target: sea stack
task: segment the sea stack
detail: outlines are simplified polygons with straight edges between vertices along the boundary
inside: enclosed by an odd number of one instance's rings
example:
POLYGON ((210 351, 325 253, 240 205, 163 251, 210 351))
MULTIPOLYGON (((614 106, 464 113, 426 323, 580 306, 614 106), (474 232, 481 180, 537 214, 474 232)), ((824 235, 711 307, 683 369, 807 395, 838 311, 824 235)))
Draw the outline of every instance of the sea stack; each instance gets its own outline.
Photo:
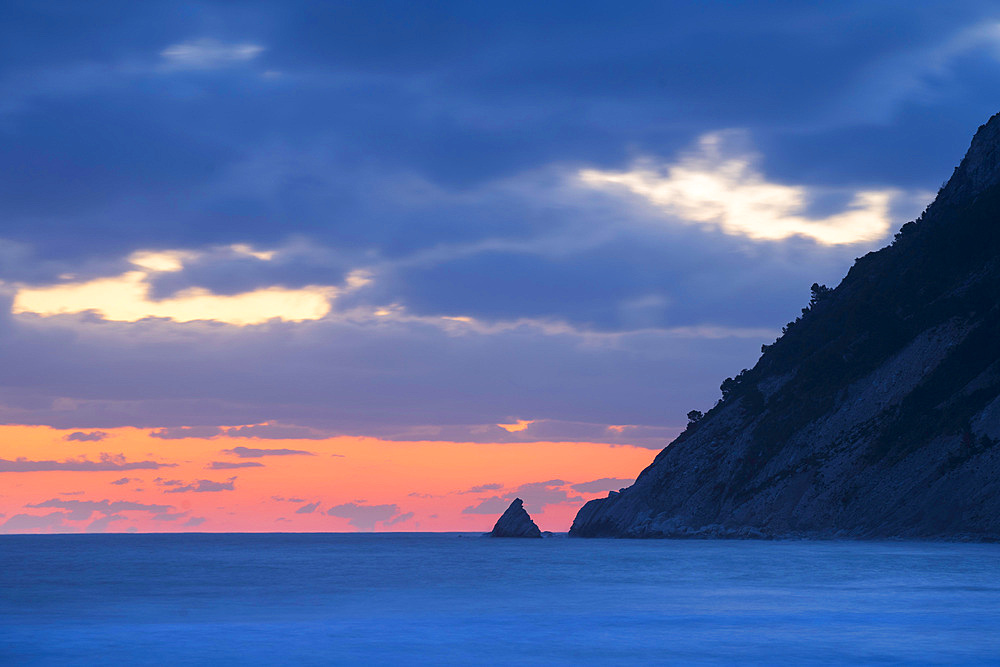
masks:
POLYGON ((541 538, 541 532, 523 506, 523 501, 517 497, 497 521, 489 536, 494 537, 541 538))

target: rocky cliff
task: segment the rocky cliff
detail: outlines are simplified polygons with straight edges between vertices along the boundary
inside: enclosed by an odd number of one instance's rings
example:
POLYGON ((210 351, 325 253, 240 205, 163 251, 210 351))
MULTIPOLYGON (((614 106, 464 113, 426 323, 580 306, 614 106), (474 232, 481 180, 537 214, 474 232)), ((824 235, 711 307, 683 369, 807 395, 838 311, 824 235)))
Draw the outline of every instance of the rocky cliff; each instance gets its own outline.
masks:
POLYGON ((968 153, 935 200, 918 220, 905 224, 892 245, 860 258, 835 290, 814 285, 812 302, 773 345, 765 346, 757 365, 723 382, 723 399, 656 456, 631 487, 584 505, 569 532, 575 536, 662 537, 679 536, 781 537, 798 535, 811 537, 1000 539, 1000 313, 1000 113, 977 131, 968 153))

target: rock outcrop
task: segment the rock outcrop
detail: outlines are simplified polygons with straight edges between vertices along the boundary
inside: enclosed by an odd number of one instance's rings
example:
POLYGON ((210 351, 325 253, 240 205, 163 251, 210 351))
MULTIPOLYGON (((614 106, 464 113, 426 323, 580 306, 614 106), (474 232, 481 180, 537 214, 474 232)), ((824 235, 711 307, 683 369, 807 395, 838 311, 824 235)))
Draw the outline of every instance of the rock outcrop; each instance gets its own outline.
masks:
POLYGON ((773 345, 764 346, 758 364, 723 383, 723 399, 663 450, 628 489, 585 504, 576 517, 569 535, 636 537, 786 537, 1000 539, 1000 323, 1000 113, 978 131, 964 160, 921 218, 903 226, 892 245, 859 259, 835 290, 814 285, 812 302, 773 345))
POLYGON ((516 498, 498 520, 489 536, 494 537, 541 538, 541 532, 523 506, 523 502, 520 498, 516 498))

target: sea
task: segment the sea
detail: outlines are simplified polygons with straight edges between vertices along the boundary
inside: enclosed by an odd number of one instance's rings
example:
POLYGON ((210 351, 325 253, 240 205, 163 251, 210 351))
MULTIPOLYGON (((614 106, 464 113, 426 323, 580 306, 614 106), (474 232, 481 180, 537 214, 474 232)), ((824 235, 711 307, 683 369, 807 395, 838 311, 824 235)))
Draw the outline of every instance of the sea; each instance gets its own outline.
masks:
POLYGON ((494 539, 470 534, 165 534, 17 535, 0 537, 0 663, 14 665, 422 665, 815 664, 1000 664, 1000 545, 974 543, 573 539, 558 535, 547 539, 494 539))

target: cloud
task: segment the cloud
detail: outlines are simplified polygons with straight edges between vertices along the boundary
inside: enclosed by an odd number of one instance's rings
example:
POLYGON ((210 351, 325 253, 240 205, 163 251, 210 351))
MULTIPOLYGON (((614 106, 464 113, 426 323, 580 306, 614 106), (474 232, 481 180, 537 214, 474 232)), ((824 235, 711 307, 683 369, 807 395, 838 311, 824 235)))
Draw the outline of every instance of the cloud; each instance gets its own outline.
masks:
POLYGON ((540 419, 531 421, 525 428, 513 432, 502 428, 502 425, 482 424, 455 426, 426 426, 382 432, 383 438, 399 441, 418 441, 431 439, 464 442, 591 442, 626 445, 660 450, 682 431, 682 427, 667 427, 632 425, 599 424, 540 419))
MULTIPOLYGON (((684 414, 692 409, 708 409, 718 396, 718 379, 754 362, 765 339, 679 340, 656 331, 621 334, 590 334, 573 330, 551 336, 530 325, 499 333, 450 333, 423 325, 392 322, 357 325, 329 322, 302 325, 270 325, 255 331, 225 331, 219 326, 151 321, 132 325, 69 321, 49 324, 31 320, 15 324, 16 334, 0 332, 0 363, 26 372, 8 373, 16 385, 0 388, 0 421, 109 428, 124 425, 142 427, 207 423, 253 424, 272 419, 333 434, 374 436, 400 440, 443 439, 462 442, 503 442, 553 439, 661 446, 685 424, 684 414), (523 431, 511 433, 495 425, 511 415, 533 420, 523 431), (44 374, 28 373, 38 358, 47 358, 61 377, 58 383, 44 374), (606 426, 625 423, 637 426, 624 433, 609 431, 606 426), (583 416, 600 423, 583 424, 575 418, 583 416), (422 392, 405 390, 416 382, 422 392), (663 377, 676 378, 677 383, 664 384, 663 377), (676 406, 672 416, 664 402, 676 406), (523 389, 510 393, 512 382, 523 389)), ((808 286, 802 286, 802 302, 808 301, 808 286)))
POLYGON ((487 491, 499 490, 499 489, 503 488, 503 484, 499 483, 487 483, 480 485, 474 486, 458 493, 465 494, 480 493, 487 491))
POLYGON ((500 515, 507 509, 510 503, 513 498, 509 499, 494 496, 490 498, 484 499, 476 505, 467 507, 462 510, 462 514, 479 514, 500 515))
POLYGON ((298 514, 310 514, 314 512, 319 506, 320 502, 315 502, 303 506, 297 509, 295 513, 298 514))
POLYGON ((0 472, 74 471, 108 471, 150 469, 156 469, 168 467, 175 467, 176 464, 167 464, 150 461, 127 462, 121 454, 117 455, 102 453, 98 462, 83 459, 75 460, 68 459, 62 462, 49 460, 29 460, 24 457, 19 457, 14 460, 0 459, 0 472))
POLYGON ((533 420, 516 420, 516 422, 509 424, 498 424, 496 425, 510 433, 520 432, 526 430, 533 422, 533 420))
POLYGON ((258 324, 274 319, 296 322, 323 318, 330 310, 330 300, 337 292, 336 287, 310 286, 297 289, 270 287, 233 295, 216 295, 203 288, 190 288, 167 299, 151 300, 147 272, 129 271, 119 276, 98 278, 85 282, 19 288, 12 309, 13 314, 29 313, 46 316, 70 313, 92 312, 107 320, 129 322, 150 318, 167 318, 178 322, 213 321, 240 326, 258 324))
POLYGON ((150 437, 166 439, 202 438, 207 439, 220 435, 223 431, 219 427, 211 426, 173 426, 175 427, 162 428, 149 432, 150 437))
POLYGON ((70 441, 77 441, 84 442, 99 441, 108 437, 108 433, 101 431, 96 431, 88 432, 76 431, 64 437, 65 440, 70 441))
MULTIPOLYGON (((867 99, 854 94, 859 80, 881 90, 900 77, 877 69, 885 58, 928 70, 914 57, 981 25, 990 11, 960 2, 941 7, 888 2, 818 10, 804 5, 705 10, 699 6, 580 7, 573 21, 527 21, 498 2, 472 9, 473 40, 424 4, 402 34, 391 12, 318 10, 307 18, 295 5, 212 6, 210 23, 242 31, 200 42, 184 18, 147 3, 77 13, 21 13, 0 24, 0 39, 11 53, 0 73, 0 107, 12 149, 1 153, 0 292, 0 419, 8 423, 56 424, 73 429, 276 423, 340 434, 482 442, 490 438, 551 438, 662 446, 684 424, 686 411, 711 407, 721 379, 756 361, 758 349, 808 301, 808 285, 838 280, 863 247, 826 245, 798 235, 771 244, 720 231, 723 223, 668 224, 664 211, 619 182, 580 187, 581 166, 603 175, 632 174, 630 156, 650 155, 648 188, 688 165, 675 151, 720 128, 746 127, 766 156, 758 165, 744 152, 726 149, 700 173, 717 189, 693 203, 713 207, 720 183, 744 198, 770 184, 841 200, 830 209, 841 214, 857 192, 936 188, 995 102, 985 92, 998 88, 996 63, 979 52, 949 59, 948 79, 920 76, 921 89, 871 126, 867 99), (337 297, 323 319, 222 327, 216 321, 109 321, 108 314, 8 315, 13 292, 54 287, 66 290, 106 279, 142 311, 171 317, 187 288, 230 297, 263 289, 339 285, 354 270, 371 271, 371 285, 337 297), (167 36, 141 59, 134 40, 151 24, 167 36), (278 80, 233 75, 262 72, 271 53, 288 75, 278 80), (161 76, 165 70, 230 67, 204 75, 161 76), (721 167, 741 158, 749 162, 731 177, 721 167), (533 421, 515 434, 495 425, 533 421)), ((100 289, 91 295, 65 291, 45 309, 116 308, 100 289)), ((779 216, 829 222, 831 212, 809 201, 803 210, 779 216)))
POLYGON ((716 132, 704 135, 698 139, 698 150, 681 158, 675 165, 659 165, 651 160, 637 162, 630 170, 621 172, 584 169, 579 172, 580 181, 589 187, 622 189, 646 201, 681 222, 716 226, 727 234, 745 236, 752 239, 773 241, 801 235, 826 245, 869 243, 884 238, 891 228, 890 204, 898 192, 894 190, 864 190, 851 193, 851 199, 843 211, 823 217, 814 217, 807 214, 811 193, 809 188, 770 182, 752 166, 756 156, 731 152, 726 143, 732 143, 731 134, 716 132))
POLYGON ((0 525, 0 531, 7 533, 13 533, 43 531, 53 531, 60 532, 74 529, 65 523, 68 516, 65 512, 53 512, 45 515, 16 514, 0 525))
POLYGON ((178 512, 174 513, 165 513, 156 515, 152 517, 154 520, 161 521, 174 521, 179 520, 187 516, 187 512, 178 512))
POLYGON ((374 530, 375 523, 388 521, 399 514, 399 508, 396 504, 366 505, 351 502, 332 507, 327 510, 327 515, 349 519, 349 524, 362 532, 370 532, 374 530))
POLYGON ((197 527, 203 524, 207 519, 203 517, 192 517, 182 525, 186 527, 197 527))
POLYGON ((414 512, 406 512, 386 521, 383 521, 383 527, 388 527, 402 523, 411 520, 414 516, 414 512))
POLYGON ((315 454, 307 451, 283 448, 271 449, 263 449, 249 448, 240 446, 230 449, 222 450, 224 453, 234 455, 243 458, 256 458, 270 456, 305 455, 314 456, 315 454))
POLYGON ((126 520, 126 517, 120 515, 112 514, 95 519, 84 529, 89 533, 102 533, 106 531, 112 522, 126 520))
POLYGON ((224 68, 254 60, 266 49, 262 45, 250 43, 236 43, 228 44, 212 38, 201 38, 168 46, 159 53, 169 69, 182 70, 202 70, 224 68))
POLYGON ((618 489, 629 486, 635 481, 634 479, 614 478, 602 478, 588 482, 574 484, 570 487, 576 491, 586 493, 600 493, 618 489))
POLYGON ((567 503, 579 503, 585 500, 582 496, 571 495, 563 488, 569 483, 560 479, 550 480, 523 484, 501 496, 494 496, 482 500, 476 505, 467 507, 462 510, 462 514, 499 514, 506 510, 512 500, 519 497, 523 500, 526 511, 530 513, 543 513, 546 506, 567 503))
MULTIPOLYGON (((441 439, 464 442, 559 440, 639 444, 645 433, 652 446, 662 446, 673 428, 663 401, 678 403, 673 417, 682 429, 687 410, 709 408, 718 395, 718 378, 750 364, 759 354, 760 344, 774 339, 723 339, 708 345, 663 336, 658 332, 589 336, 581 333, 547 335, 529 326, 498 334, 464 333, 456 335, 429 328, 389 322, 362 326, 319 323, 295 334, 283 324, 236 335, 208 325, 180 325, 157 321, 131 325, 35 326, 39 323, 18 324, 16 337, 5 337, 0 328, 0 362, 11 368, 32 368, 27 359, 49 358, 64 376, 58 387, 39 374, 11 373, 18 385, 0 389, 0 419, 19 422, 101 426, 202 423, 209 419, 246 425, 272 418, 333 434, 362 435, 404 440, 441 439), (527 428, 513 434, 495 425, 511 414, 533 419, 527 428), (626 433, 607 431, 607 424, 637 424, 626 433), (605 423, 583 425, 572 418, 583 415, 605 423), (518 393, 503 390, 512 383, 525 386, 518 393), (48 400, 56 390, 72 400, 48 400), (422 392, 405 391, 412 382, 420 383, 422 392), (666 376, 677 378, 678 386, 662 383, 666 376), (103 388, 101 397, 92 397, 95 385, 103 388), (59 342, 72 330, 72 344, 59 342), (259 360, 252 368, 245 365, 247 357, 259 360), (293 335, 296 345, 281 343, 293 335)), ((808 287, 803 285, 803 303, 808 299, 808 287)))
POLYGON ((330 433, 320 432, 310 428, 292 425, 285 425, 269 423, 226 428, 224 432, 227 437, 238 438, 281 439, 327 439, 331 437, 330 433))
POLYGON ((226 427, 206 426, 180 426, 161 428, 150 432, 151 437, 166 439, 201 438, 208 439, 220 436, 234 438, 279 439, 285 440, 294 439, 309 439, 318 440, 330 438, 332 434, 307 427, 294 425, 271 423, 265 423, 226 427))
POLYGON ((279 496, 271 496, 271 499, 280 502, 287 502, 298 503, 305 502, 305 500, 301 498, 295 497, 289 497, 287 498, 279 496))
MULTIPOLYGON (((237 477, 231 477, 225 482, 217 482, 209 480, 200 480, 184 485, 178 486, 171 484, 174 488, 167 489, 164 493, 205 492, 211 492, 230 491, 234 490, 234 482, 237 477)), ((177 480, 171 480, 172 483, 177 480)))
POLYGON ((889 52, 867 64, 842 99, 831 107, 831 116, 842 122, 890 123, 906 102, 940 103, 942 97, 950 93, 954 95, 954 82, 970 67, 970 58, 976 67, 995 65, 1000 59, 1000 22, 993 16, 952 31, 942 30, 929 42, 911 44, 909 48, 889 52))
POLYGON ((25 505, 30 508, 58 508, 70 511, 65 516, 68 520, 75 521, 88 520, 95 511, 104 515, 111 515, 126 511, 133 511, 146 512, 152 514, 161 514, 169 511, 172 507, 168 505, 138 503, 130 501, 88 501, 52 499, 39 503, 25 505))
POLYGON ((264 464, 257 462, 220 462, 214 461, 205 466, 208 469, 220 470, 231 469, 247 468, 254 467, 264 467, 264 464))
POLYGON ((127 484, 132 481, 140 481, 139 479, 135 479, 127 477, 124 477, 113 481, 109 484, 116 485, 123 485, 127 484))

